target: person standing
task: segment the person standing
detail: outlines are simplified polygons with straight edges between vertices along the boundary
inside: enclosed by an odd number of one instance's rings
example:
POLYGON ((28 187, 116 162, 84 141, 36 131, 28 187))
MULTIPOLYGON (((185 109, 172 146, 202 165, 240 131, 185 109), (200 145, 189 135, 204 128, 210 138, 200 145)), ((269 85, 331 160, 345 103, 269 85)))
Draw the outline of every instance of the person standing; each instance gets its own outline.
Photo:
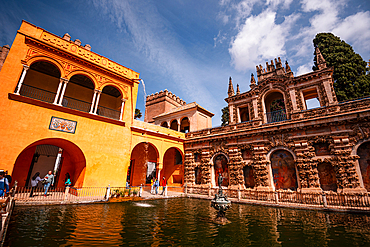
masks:
POLYGON ((0 170, 0 196, 2 197, 7 193, 5 192, 9 192, 9 184, 7 178, 5 178, 5 172, 2 170, 0 170))
POLYGON ((5 178, 7 178, 9 184, 11 184, 12 180, 12 178, 8 173, 8 171, 5 171, 5 178))
POLYGON ((151 183, 151 194, 155 193, 154 192, 154 180, 155 180, 152 176, 151 183))
POLYGON ((47 194, 48 188, 49 190, 50 185, 53 186, 54 184, 54 174, 53 176, 52 171, 49 171, 47 175, 44 178, 44 189, 45 191, 44 196, 48 195, 47 194))
POLYGON ((156 178, 154 183, 155 191, 156 196, 158 193, 159 182, 157 178, 156 178))
POLYGON ((70 187, 71 186, 71 182, 70 175, 68 172, 64 175, 66 176, 65 181, 65 187, 70 187))
POLYGON ((38 182, 42 181, 43 180, 39 177, 40 173, 38 172, 36 172, 34 176, 31 179, 31 188, 32 186, 31 191, 29 197, 33 197, 33 193, 36 186, 37 188, 38 182))
POLYGON ((162 191, 161 195, 164 195, 166 187, 167 182, 164 176, 161 182, 162 190, 162 191))

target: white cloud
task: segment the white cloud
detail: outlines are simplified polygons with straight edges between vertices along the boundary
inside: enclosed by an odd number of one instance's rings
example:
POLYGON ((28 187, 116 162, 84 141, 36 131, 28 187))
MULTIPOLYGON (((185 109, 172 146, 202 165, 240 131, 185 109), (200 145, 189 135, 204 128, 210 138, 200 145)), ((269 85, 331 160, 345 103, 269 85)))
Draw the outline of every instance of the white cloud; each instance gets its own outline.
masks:
POLYGON ((295 76, 303 75, 304 74, 308 73, 312 71, 312 67, 311 63, 309 64, 302 65, 297 68, 297 71, 295 76))
POLYGON ((338 23, 338 24, 332 31, 335 35, 340 37, 343 40, 350 43, 355 47, 359 47, 360 50, 369 51, 370 49, 369 41, 370 39, 370 30, 369 26, 370 20, 370 12, 368 11, 366 12, 359 12, 354 15, 349 16, 342 21, 338 23))
POLYGON ((292 15, 285 18, 284 22, 278 25, 275 22, 276 12, 270 11, 269 9, 256 16, 252 16, 246 19, 239 32, 231 43, 229 50, 233 63, 236 69, 241 70, 245 70, 251 68, 255 68, 255 66, 262 62, 285 54, 284 46, 292 24, 296 21, 297 15, 292 15))

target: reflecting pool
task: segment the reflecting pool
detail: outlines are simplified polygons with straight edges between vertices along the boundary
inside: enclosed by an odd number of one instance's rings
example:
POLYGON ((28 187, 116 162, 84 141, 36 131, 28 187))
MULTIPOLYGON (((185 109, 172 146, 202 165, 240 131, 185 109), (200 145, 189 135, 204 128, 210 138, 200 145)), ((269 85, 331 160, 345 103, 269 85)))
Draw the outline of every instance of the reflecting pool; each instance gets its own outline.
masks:
POLYGON ((316 246, 370 246, 370 216, 355 214, 329 213, 314 211, 283 209, 239 204, 233 204, 226 214, 231 223, 223 226, 212 223, 212 219, 215 215, 215 210, 210 207, 210 201, 194 199, 181 198, 164 200, 103 204, 51 206, 15 207, 8 231, 5 246, 168 246, 316 246))

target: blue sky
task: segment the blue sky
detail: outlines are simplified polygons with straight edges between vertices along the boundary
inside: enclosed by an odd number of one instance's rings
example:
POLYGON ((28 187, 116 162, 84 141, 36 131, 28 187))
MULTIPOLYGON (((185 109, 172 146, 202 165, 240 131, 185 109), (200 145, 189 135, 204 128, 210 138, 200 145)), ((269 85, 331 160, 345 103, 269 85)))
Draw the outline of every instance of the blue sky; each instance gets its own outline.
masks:
MULTIPOLYGON (((228 78, 233 77, 234 89, 238 83, 242 92, 249 91, 250 74, 255 72, 255 66, 280 56, 283 61, 288 60, 295 75, 310 72, 313 64, 313 49, 312 40, 318 32, 332 32, 351 45, 367 62, 370 58, 370 0, 351 1, 347 0, 303 0, 299 1, 287 0, 250 0, 246 1, 220 0, 96 0, 77 1, 73 0, 60 1, 22 0, 0 0, 2 13, 0 17, 0 45, 11 44, 23 18, 30 22, 60 36, 67 32, 72 36, 72 40, 80 39, 83 45, 88 44, 92 45, 92 50, 140 73, 140 77, 145 81, 146 93, 151 94, 167 88, 188 103, 195 101, 205 108, 214 113, 213 126, 220 125, 221 108, 227 105, 224 100, 227 96, 228 78)), ((144 98, 143 85, 139 85, 138 108, 144 111, 144 98)))

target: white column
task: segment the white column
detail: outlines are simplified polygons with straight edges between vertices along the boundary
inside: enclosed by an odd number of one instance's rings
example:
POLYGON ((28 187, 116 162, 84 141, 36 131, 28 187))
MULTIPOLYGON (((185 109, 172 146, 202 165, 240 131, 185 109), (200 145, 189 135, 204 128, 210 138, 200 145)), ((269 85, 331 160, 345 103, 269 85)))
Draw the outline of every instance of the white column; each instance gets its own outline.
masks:
POLYGON ((29 69, 29 66, 25 65, 23 65, 23 69, 21 77, 19 82, 17 86, 17 88, 15 94, 19 95, 20 94, 20 90, 24 80, 26 74, 28 69, 29 69))
POLYGON ((127 99, 122 98, 122 102, 120 116, 119 121, 122 121, 123 119, 123 114, 125 103, 127 99))
POLYGON ((94 88, 94 93, 91 106, 89 113, 92 114, 93 114, 95 102, 97 92, 99 91, 95 89, 94 88))
POLYGON ((58 169, 60 161, 62 154, 63 149, 59 148, 58 154, 56 159, 53 172, 54 174, 55 175, 58 169))
POLYGON ((97 110, 99 105, 100 96, 102 92, 103 91, 97 90, 98 94, 96 100, 95 106, 94 109, 95 107, 93 114, 97 115, 95 114, 97 114, 97 110))
POLYGON ((58 86, 57 93, 54 100, 53 104, 57 104, 58 103, 58 99, 60 94, 60 91, 62 87, 64 80, 67 80, 63 78, 60 78, 60 82, 58 86))
POLYGON ((65 93, 66 88, 69 81, 66 79, 64 79, 64 83, 60 98, 58 105, 62 105, 63 98, 65 93))

